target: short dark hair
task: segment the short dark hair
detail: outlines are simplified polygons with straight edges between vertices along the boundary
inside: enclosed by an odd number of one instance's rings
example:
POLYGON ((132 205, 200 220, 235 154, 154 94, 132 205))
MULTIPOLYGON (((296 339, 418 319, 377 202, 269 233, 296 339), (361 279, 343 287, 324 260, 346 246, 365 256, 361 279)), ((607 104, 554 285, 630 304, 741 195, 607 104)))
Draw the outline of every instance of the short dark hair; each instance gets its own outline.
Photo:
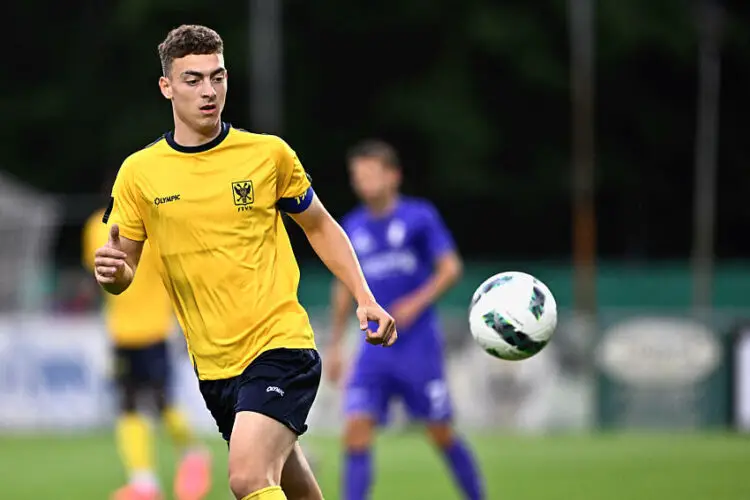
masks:
POLYGON ((379 160, 385 165, 392 168, 400 170, 402 167, 397 151, 391 144, 379 139, 367 139, 357 143, 348 150, 347 155, 347 161, 351 161, 357 158, 375 158, 379 160))
POLYGON ((162 68, 163 75, 168 77, 171 70, 172 62, 176 59, 180 58, 193 54, 201 55, 210 54, 223 54, 223 40, 217 32, 207 27, 199 25, 182 25, 170 31, 164 41, 158 46, 158 50, 162 68))

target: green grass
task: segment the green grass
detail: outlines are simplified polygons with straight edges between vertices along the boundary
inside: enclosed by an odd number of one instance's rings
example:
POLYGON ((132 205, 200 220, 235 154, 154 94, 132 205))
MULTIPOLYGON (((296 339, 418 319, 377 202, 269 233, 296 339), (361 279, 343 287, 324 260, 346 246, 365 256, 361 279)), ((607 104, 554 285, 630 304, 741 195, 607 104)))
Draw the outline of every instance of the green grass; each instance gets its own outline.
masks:
MULTIPOLYGON (((750 437, 730 434, 699 434, 641 435, 621 434, 581 436, 521 437, 484 434, 471 437, 488 482, 488 499, 518 500, 750 500, 750 437)), ((81 436, 0 437, 0 499, 27 500, 46 498, 80 500, 105 499, 124 479, 110 435, 101 434, 81 436)), ((442 461, 418 434, 391 435, 381 437, 377 445, 375 500, 448 500, 460 498, 442 461)), ((338 499, 339 451, 337 440, 328 437, 310 436, 303 440, 304 448, 319 461, 318 476, 327 499, 338 499)), ((226 449, 222 441, 217 440, 210 443, 216 453, 215 484, 211 500, 230 499, 226 479, 226 449)), ((160 470, 165 481, 169 481, 173 467, 173 457, 166 441, 160 440, 160 470)))

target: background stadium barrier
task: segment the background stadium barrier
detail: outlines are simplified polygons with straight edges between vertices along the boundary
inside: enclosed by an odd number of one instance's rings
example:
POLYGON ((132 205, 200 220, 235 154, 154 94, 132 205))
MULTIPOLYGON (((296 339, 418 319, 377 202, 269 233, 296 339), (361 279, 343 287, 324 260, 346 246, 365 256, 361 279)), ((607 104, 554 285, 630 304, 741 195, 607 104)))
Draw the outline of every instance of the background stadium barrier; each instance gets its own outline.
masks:
MULTIPOLYGON (((750 328, 745 328, 735 350, 728 332, 735 314, 720 315, 706 323, 688 320, 686 315, 655 311, 611 311, 603 313, 597 341, 590 343, 578 335, 580 322, 563 313, 555 340, 543 354, 522 363, 499 362, 474 346, 466 331, 464 309, 446 307, 441 312, 445 319, 448 380, 460 425, 468 428, 544 432, 556 429, 582 429, 598 427, 691 428, 726 426, 734 419, 750 430, 750 328), (731 379, 734 372, 743 378, 731 379)), ((0 431, 87 430, 107 427, 112 423, 114 404, 110 381, 112 361, 99 315, 62 316, 46 314, 0 316, 0 431)), ((173 389, 179 404, 186 410, 192 423, 205 433, 215 433, 215 426, 204 406, 180 335, 175 335, 172 348, 175 370, 173 389)), ((324 382, 310 418, 312 432, 336 432, 342 424, 340 392, 324 382)), ((314 326, 321 334, 320 345, 325 345, 327 310, 313 307, 309 312, 314 326)), ((396 406, 393 417, 396 425, 407 425, 402 407, 396 406)), ((356 346, 356 335, 351 335, 349 345, 352 355, 356 346)))

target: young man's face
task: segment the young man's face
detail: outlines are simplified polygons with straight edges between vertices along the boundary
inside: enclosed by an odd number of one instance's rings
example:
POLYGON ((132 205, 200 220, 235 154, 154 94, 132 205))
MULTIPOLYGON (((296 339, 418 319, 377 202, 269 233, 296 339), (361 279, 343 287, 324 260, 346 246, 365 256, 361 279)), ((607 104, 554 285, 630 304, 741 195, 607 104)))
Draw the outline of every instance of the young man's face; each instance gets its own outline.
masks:
POLYGON ((222 54, 212 54, 198 55, 193 54, 173 60, 169 77, 161 77, 159 84, 163 95, 172 101, 175 113, 180 120, 195 130, 207 130, 215 127, 221 119, 227 92, 227 72, 224 66, 224 59, 222 54))

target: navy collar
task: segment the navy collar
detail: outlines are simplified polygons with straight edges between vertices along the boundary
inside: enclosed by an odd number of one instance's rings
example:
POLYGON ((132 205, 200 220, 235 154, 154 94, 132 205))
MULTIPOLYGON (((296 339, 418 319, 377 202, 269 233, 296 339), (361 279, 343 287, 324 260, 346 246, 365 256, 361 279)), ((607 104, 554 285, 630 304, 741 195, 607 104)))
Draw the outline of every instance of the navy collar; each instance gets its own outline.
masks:
POLYGON ((217 136, 208 142, 197 146, 184 146, 175 142, 174 137, 174 131, 169 131, 165 136, 165 140, 172 149, 182 153, 198 153, 207 151, 219 145, 227 136, 231 127, 231 125, 225 122, 221 122, 221 131, 217 136))

